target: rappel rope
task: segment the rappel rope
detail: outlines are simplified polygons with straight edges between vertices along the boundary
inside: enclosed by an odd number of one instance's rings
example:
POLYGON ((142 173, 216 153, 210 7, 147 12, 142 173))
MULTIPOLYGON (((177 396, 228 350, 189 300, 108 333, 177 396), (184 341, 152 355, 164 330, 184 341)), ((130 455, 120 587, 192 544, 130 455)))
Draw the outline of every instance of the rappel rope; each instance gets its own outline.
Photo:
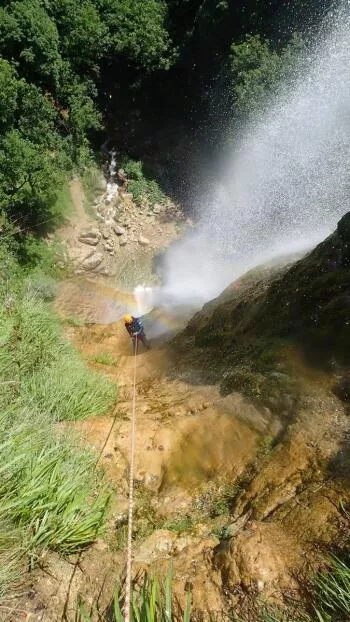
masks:
POLYGON ((132 589, 132 577, 131 573, 132 569, 132 541, 133 519, 133 507, 134 501, 133 497, 134 489, 134 459, 135 449, 136 427, 136 387, 137 365, 137 354, 138 340, 136 334, 135 339, 134 358, 133 398, 132 403, 131 431, 130 452, 129 488, 128 526, 127 560, 126 565, 126 576, 125 599, 124 616, 125 622, 130 622, 131 595, 132 589))

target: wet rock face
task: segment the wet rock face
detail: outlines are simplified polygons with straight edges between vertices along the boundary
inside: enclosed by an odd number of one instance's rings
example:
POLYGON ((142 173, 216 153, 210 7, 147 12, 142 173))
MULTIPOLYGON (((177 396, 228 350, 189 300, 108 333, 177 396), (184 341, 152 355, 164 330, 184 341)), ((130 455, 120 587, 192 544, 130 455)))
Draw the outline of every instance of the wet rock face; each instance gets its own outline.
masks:
POLYGON ((350 244, 350 212, 348 212, 348 213, 344 215, 338 223, 337 228, 337 232, 344 243, 350 244))
POLYGON ((333 393, 341 400, 345 402, 350 403, 350 374, 347 374, 340 378, 336 383, 333 388, 333 393))
POLYGON ((290 539, 279 526, 267 523, 254 522, 248 524, 244 531, 219 548, 215 560, 216 565, 221 571, 224 583, 230 590, 239 587, 250 593, 262 592, 267 596, 276 595, 276 590, 280 591, 287 586, 289 590, 294 585, 293 572, 299 558, 299 552, 295 542, 290 539))
POLYGON ((339 222, 337 228, 337 232, 342 242, 342 250, 341 255, 342 263, 344 267, 349 269, 350 265, 350 212, 349 212, 343 216, 343 217, 339 222))

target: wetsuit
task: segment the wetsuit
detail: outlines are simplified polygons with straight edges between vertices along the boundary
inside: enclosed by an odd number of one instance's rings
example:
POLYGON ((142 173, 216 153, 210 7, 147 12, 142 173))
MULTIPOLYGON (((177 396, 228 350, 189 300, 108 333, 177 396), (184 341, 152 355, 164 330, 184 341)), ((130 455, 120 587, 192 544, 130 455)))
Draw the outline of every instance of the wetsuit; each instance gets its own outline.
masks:
POLYGON ((150 347, 147 341, 143 326, 141 322, 138 318, 133 317, 133 320, 131 324, 125 324, 125 327, 132 339, 135 346, 136 340, 137 336, 137 341, 142 343, 148 350, 150 347))

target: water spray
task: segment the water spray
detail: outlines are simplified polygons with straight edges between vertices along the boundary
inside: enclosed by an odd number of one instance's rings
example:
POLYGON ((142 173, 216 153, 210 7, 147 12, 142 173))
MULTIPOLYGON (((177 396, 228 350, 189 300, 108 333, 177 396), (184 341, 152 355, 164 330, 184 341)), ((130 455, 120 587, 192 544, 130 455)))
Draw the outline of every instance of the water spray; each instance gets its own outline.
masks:
POLYGON ((294 79, 283 84, 278 93, 260 116, 251 121, 242 133, 242 138, 235 145, 210 198, 203 196, 198 199, 198 226, 170 249, 165 258, 165 293, 177 300, 195 299, 203 302, 218 295, 228 284, 247 270, 280 255, 308 250, 333 231, 339 218, 348 210, 350 146, 350 3, 344 2, 328 16, 317 37, 317 45, 304 51, 294 79))

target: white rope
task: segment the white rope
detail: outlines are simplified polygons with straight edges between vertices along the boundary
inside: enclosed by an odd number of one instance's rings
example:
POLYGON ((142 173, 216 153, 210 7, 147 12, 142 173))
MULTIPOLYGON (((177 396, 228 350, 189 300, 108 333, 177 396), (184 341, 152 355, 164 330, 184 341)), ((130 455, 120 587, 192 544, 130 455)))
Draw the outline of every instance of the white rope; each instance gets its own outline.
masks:
POLYGON ((130 622, 131 595, 132 587, 132 577, 131 573, 132 567, 132 540, 133 518, 133 509, 134 501, 133 497, 134 489, 134 459, 135 449, 136 427, 136 397, 137 353, 138 341, 135 335, 134 362, 133 394, 132 407, 131 430, 130 455, 129 488, 128 526, 127 562, 126 569, 126 582, 125 599, 124 616, 125 622, 130 622))

